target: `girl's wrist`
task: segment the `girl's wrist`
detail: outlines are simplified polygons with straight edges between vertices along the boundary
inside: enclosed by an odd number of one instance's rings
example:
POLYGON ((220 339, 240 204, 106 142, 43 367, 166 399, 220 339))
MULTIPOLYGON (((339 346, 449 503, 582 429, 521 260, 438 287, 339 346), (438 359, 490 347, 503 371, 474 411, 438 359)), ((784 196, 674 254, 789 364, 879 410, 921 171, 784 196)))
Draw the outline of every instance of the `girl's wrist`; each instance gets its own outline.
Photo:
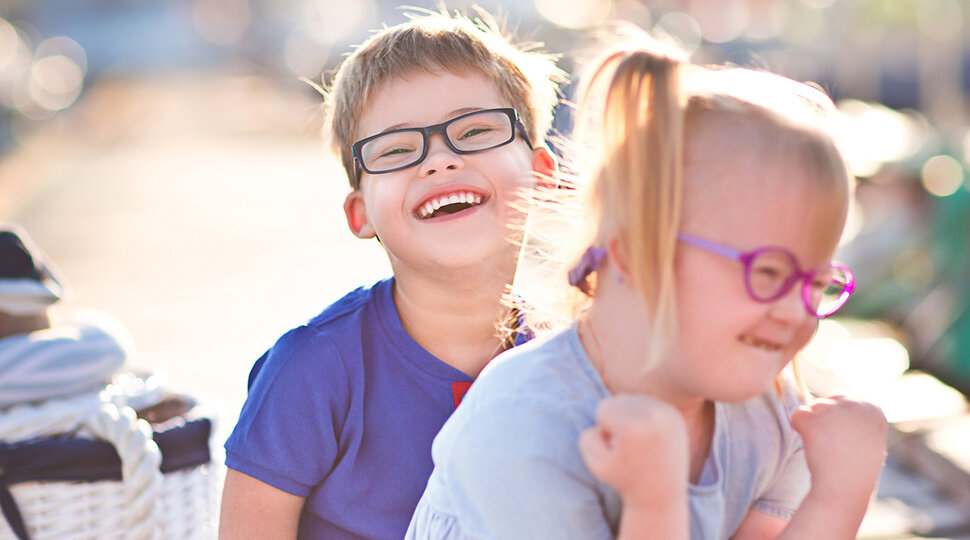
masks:
POLYGON ((673 510, 687 504, 687 480, 679 483, 673 483, 665 488, 657 486, 648 490, 638 489, 620 493, 624 509, 635 509, 646 512, 673 510))

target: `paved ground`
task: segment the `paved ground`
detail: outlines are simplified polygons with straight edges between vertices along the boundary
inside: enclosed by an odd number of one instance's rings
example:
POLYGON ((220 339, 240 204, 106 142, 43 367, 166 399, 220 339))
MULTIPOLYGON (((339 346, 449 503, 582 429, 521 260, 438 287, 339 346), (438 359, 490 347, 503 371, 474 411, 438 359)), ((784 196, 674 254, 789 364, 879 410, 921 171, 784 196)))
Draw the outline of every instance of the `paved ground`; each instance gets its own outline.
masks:
POLYGON ((60 266, 73 292, 65 307, 98 308, 119 318, 131 330, 138 348, 137 366, 166 371, 174 384, 213 395, 225 404, 225 424, 231 424, 244 398, 246 376, 254 360, 285 330, 299 323, 353 287, 387 275, 389 266, 377 242, 355 239, 344 225, 341 203, 348 189, 342 170, 327 155, 318 136, 314 106, 307 94, 281 94, 261 80, 227 74, 142 82, 138 84, 106 82, 92 89, 62 126, 52 127, 28 150, 0 165, 0 186, 31 176, 29 185, 2 199, 10 208, 0 218, 18 220, 60 266))
MULTIPOLYGON (((90 90, 80 104, 60 122, 39 132, 20 150, 0 162, 0 218, 20 221, 61 267, 74 293, 65 308, 88 307, 103 310, 119 318, 131 331, 140 351, 132 366, 167 372, 172 384, 195 395, 208 395, 223 405, 220 437, 227 435, 245 396, 245 381, 252 362, 285 330, 299 323, 353 287, 388 275, 388 265, 376 241, 359 241, 347 231, 340 208, 347 189, 343 173, 318 141, 313 99, 309 93, 283 92, 260 79, 228 73, 133 82, 102 82, 90 90)), ((938 538, 970 538, 970 505, 958 506, 923 469, 918 475, 908 470, 928 460, 920 454, 892 452, 878 494, 861 533, 862 538, 913 538, 916 532, 938 538)))

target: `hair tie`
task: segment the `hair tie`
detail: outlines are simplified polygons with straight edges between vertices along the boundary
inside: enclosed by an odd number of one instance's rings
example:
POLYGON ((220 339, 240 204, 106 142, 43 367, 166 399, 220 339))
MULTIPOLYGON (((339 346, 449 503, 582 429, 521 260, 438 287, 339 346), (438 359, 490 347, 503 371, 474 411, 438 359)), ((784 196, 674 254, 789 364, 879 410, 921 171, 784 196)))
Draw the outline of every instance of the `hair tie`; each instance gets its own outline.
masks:
POLYGON ((570 285, 581 288, 587 277, 599 268, 607 253, 605 248, 594 246, 589 246, 576 265, 568 272, 568 278, 570 285))

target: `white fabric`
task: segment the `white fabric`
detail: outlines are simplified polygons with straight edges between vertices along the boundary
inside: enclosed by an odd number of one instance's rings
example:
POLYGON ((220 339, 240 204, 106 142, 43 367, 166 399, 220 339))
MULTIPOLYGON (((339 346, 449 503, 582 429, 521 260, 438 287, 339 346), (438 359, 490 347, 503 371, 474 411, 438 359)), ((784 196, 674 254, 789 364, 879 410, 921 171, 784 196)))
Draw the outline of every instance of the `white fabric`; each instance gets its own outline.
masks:
POLYGON ((103 314, 92 312, 80 312, 74 321, 45 330, 0 338, 0 409, 14 405, 100 389, 110 381, 111 377, 123 364, 133 348, 129 334, 118 322, 103 314))
POLYGON ((0 311, 18 316, 39 314, 44 312, 49 306, 59 300, 63 294, 62 288, 56 281, 50 280, 42 282, 27 278, 7 279, 0 279, 0 311))

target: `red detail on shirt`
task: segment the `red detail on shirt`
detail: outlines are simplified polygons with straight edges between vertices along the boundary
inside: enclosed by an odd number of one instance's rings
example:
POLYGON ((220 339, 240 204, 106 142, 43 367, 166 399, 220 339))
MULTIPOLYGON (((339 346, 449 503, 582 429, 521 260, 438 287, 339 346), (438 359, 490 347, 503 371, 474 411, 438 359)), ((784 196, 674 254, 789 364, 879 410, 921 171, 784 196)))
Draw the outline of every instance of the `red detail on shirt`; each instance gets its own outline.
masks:
POLYGON ((452 385, 452 389, 454 401, 455 408, 457 408, 464 396, 467 392, 472 384, 472 382, 454 382, 452 385))

